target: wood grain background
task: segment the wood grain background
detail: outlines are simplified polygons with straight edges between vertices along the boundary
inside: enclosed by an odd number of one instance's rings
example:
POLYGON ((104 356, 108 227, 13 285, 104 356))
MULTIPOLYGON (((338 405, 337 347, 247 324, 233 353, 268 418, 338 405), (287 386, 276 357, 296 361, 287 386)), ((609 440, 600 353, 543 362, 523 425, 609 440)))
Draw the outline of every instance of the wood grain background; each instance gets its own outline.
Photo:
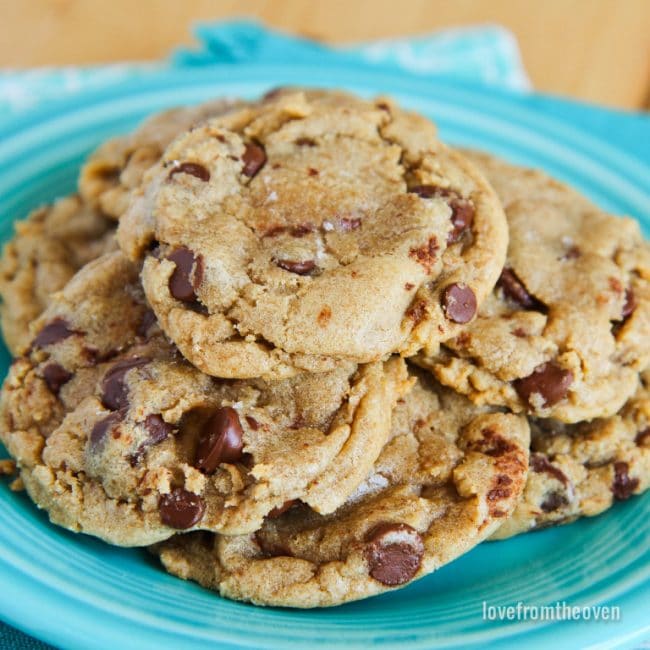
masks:
POLYGON ((646 108, 650 99, 650 0, 0 0, 1 33, 0 40, 0 66, 26 66, 87 63, 161 58, 175 45, 191 43, 190 27, 197 21, 239 16, 257 17, 272 26, 333 43, 342 43, 374 38, 424 33, 445 27, 490 22, 502 24, 511 29, 518 38, 526 67, 537 89, 620 107, 646 108))

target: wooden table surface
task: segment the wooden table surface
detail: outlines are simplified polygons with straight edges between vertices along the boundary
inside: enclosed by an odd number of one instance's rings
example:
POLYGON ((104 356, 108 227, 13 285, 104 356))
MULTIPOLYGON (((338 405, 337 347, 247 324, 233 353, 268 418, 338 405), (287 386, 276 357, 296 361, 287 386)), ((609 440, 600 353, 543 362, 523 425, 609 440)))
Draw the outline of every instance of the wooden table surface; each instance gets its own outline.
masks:
POLYGON ((619 107, 647 108, 650 100, 650 0, 12 0, 0 0, 2 35, 0 39, 0 66, 27 66, 90 63, 163 57, 175 45, 193 43, 189 29, 195 21, 240 16, 254 16, 273 26, 333 43, 342 43, 374 38, 426 33, 440 28, 489 22, 501 24, 511 29, 518 38, 526 67, 536 89, 619 107))

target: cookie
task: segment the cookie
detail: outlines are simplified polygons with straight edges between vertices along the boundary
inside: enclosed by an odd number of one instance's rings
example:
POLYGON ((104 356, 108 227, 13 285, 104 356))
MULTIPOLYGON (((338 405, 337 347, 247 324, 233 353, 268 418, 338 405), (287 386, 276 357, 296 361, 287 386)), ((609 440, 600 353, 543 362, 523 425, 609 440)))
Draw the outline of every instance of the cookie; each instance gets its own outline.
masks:
POLYGON ((493 539, 501 539, 529 531, 571 522, 580 517, 599 515, 618 501, 626 500, 647 490, 650 486, 650 373, 643 373, 641 386, 636 393, 616 415, 577 424, 565 424, 550 420, 530 420, 532 440, 529 473, 524 493, 513 514, 493 535, 493 539))
POLYGON ((474 167, 439 142, 433 124, 384 101, 368 102, 341 93, 323 92, 285 92, 208 122, 176 139, 146 176, 120 223, 118 237, 121 247, 133 260, 145 256, 142 278, 145 292, 164 330, 188 360, 208 374, 229 378, 284 378, 302 371, 324 372, 344 362, 367 363, 393 352, 408 355, 455 335, 474 317, 477 307, 496 281, 505 256, 507 237, 504 215, 494 193, 474 167))
POLYGON ((47 307, 51 295, 62 288, 77 270, 86 263, 115 247, 113 222, 81 200, 78 196, 73 195, 59 200, 52 204, 33 211, 25 220, 16 222, 14 237, 5 245, 0 263, 0 320, 5 343, 14 357, 20 354, 29 344, 29 324, 47 307))
POLYGON ((573 190, 538 171, 520 168, 482 154, 467 154, 480 166, 499 194, 506 210, 510 233, 507 262, 495 289, 480 308, 478 317, 458 335, 444 343, 437 354, 418 356, 418 362, 432 370, 438 380, 481 404, 499 405, 520 412, 570 423, 614 415, 637 390, 639 372, 648 366, 650 351, 650 251, 635 220, 608 215, 573 190))
POLYGON ((325 517, 298 503, 275 518, 267 518, 261 529, 252 535, 232 536, 197 534, 178 536, 154 548, 168 572, 186 579, 192 579, 226 597, 262 605, 301 607, 330 606, 370 596, 404 585, 438 569, 475 546, 493 532, 513 510, 525 484, 528 464, 529 429, 525 417, 501 413, 490 413, 471 404, 468 400, 436 385, 422 375, 414 388, 398 405, 393 419, 392 436, 365 482, 342 508, 325 517))
POLYGON ((119 219, 128 206, 130 195, 140 183, 145 172, 157 162, 165 148, 177 135, 210 116, 218 115, 234 108, 239 102, 227 99, 221 99, 196 106, 175 108, 153 115, 145 121, 132 133, 107 140, 94 151, 82 167, 79 178, 79 192, 86 202, 114 219, 119 219))
POLYGON ((0 408, 0 437, 19 465, 23 481, 32 499, 49 513, 52 522, 121 545, 143 545, 162 540, 180 530, 202 529, 229 534, 247 533, 258 528, 269 513, 298 498, 323 514, 335 510, 363 481, 389 436, 392 409, 399 397, 411 387, 402 358, 358 366, 349 363, 327 373, 297 377, 277 382, 215 380, 188 364, 161 333, 144 301, 136 267, 115 251, 85 266, 52 301, 46 312, 31 326, 34 336, 29 353, 14 363, 4 386, 0 408))

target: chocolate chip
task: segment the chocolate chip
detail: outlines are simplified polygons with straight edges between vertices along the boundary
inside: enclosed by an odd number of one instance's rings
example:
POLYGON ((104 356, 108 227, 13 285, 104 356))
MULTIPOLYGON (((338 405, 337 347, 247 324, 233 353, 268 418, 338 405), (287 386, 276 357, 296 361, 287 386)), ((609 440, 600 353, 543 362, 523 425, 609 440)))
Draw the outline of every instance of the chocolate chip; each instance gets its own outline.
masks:
POLYGON ((650 439, 650 427, 641 431, 636 435, 635 440, 635 444, 638 446, 644 446, 650 439))
POLYGON ((195 257, 194 252, 186 247, 180 247, 167 256, 167 259, 173 262, 176 266, 169 280, 169 289, 172 296, 178 300, 188 303, 192 303, 196 301, 197 297, 195 292, 203 278, 203 261, 202 256, 195 257), (192 278, 192 271, 194 267, 194 273, 192 278))
POLYGON ((61 387, 73 377, 73 373, 68 372, 67 370, 57 363, 49 363, 43 370, 43 379, 52 393, 58 396, 61 387))
POLYGON ((545 305, 531 295, 512 269, 506 267, 503 270, 497 284, 502 290, 505 295, 522 307, 528 310, 536 310, 546 314, 547 309, 545 305))
POLYGON ((299 504, 301 502, 297 499, 293 499, 291 500, 285 501, 282 505, 274 508, 268 513, 267 518, 274 519, 279 517, 290 509, 299 504))
POLYGON ((564 260, 570 260, 579 258, 582 254, 581 249, 577 246, 573 245, 568 248, 564 254, 561 259, 564 260))
POLYGON ((184 162, 173 167, 169 173, 168 179, 171 179, 175 174, 182 173, 188 174, 200 179, 201 181, 208 182, 210 179, 210 172, 202 165, 198 163, 188 162, 184 162))
POLYGON ((315 269, 316 265, 313 260, 296 261, 288 260, 276 260, 276 265, 284 270, 300 275, 308 275, 315 269))
POLYGON ((413 578, 419 569, 424 553, 424 545, 420 534, 413 528, 406 524, 385 523, 379 525, 372 529, 366 539, 365 557, 368 564, 370 576, 387 586, 395 586, 404 584, 413 578))
POLYGON ((246 176, 253 178, 264 165, 267 160, 266 154, 264 149, 261 145, 254 143, 248 143, 242 156, 243 166, 242 173, 246 176))
POLYGON ((437 254, 439 247, 436 237, 432 235, 424 245, 417 247, 412 247, 409 251, 409 256, 422 266, 427 274, 430 274, 433 266, 437 258, 437 254))
POLYGON ((260 425, 258 421, 254 418, 250 416, 246 416, 245 419, 251 429, 256 431, 259 430, 260 425))
MULTIPOLYGON (((498 475, 491 490, 487 492, 486 497, 489 502, 498 501, 510 497, 512 490, 509 486, 512 484, 512 478, 506 475, 498 475)), ((495 514, 494 513, 491 507, 491 514, 495 514)))
POLYGON ((231 407, 222 407, 211 416, 203 426, 195 457, 195 466, 208 473, 213 473, 222 462, 233 463, 241 460, 243 449, 243 432, 237 412, 231 407))
POLYGON ((173 425, 166 423, 160 414, 152 414, 145 417, 144 426, 147 431, 148 436, 138 447, 134 453, 129 456, 130 464, 134 467, 138 465, 144 456, 148 447, 152 446, 161 442, 167 438, 175 429, 173 425))
POLYGON ((474 316, 477 308, 477 303, 475 295, 471 288, 463 284, 454 283, 446 287, 443 292, 441 299, 441 303, 446 316, 451 321, 461 324, 469 322, 474 316))
POLYGON ((408 191, 417 195, 422 198, 427 199, 437 197, 442 197, 439 187, 434 185, 428 184, 423 184, 410 187, 408 191))
POLYGON ((308 234, 315 232, 317 229, 315 225, 310 222, 305 222, 307 223, 300 224, 294 227, 290 230, 290 234, 294 237, 298 238, 302 238, 308 234))
POLYGON ((573 373, 569 370, 563 368, 553 361, 549 361, 537 367, 531 375, 514 381, 513 385, 520 398, 532 407, 531 396, 535 394, 542 395, 544 406, 552 406, 566 397, 569 388, 573 381, 573 373))
POLYGON ((456 200, 452 200, 449 204, 452 210, 452 216, 451 218, 453 229, 449 232, 447 240, 448 244, 454 243, 460 240, 465 231, 470 229, 474 221, 475 211, 474 205, 468 199, 460 199, 456 200))
POLYGON ((625 292, 625 300, 622 312, 622 319, 624 320, 630 316, 634 311, 637 305, 636 299, 635 295, 632 290, 628 288, 625 292))
POLYGON ((174 430, 175 427, 172 424, 165 422, 160 414, 150 414, 145 419, 144 425, 149 435, 146 441, 148 446, 154 445, 159 443, 166 439, 174 430))
POLYGON ((495 430, 489 427, 481 430, 482 438, 470 444, 473 450, 492 457, 500 457, 515 450, 516 446, 508 441, 495 430))
POLYGON ((311 177, 318 176, 319 174, 319 170, 314 168, 309 167, 307 171, 308 171, 308 175, 311 177))
POLYGON ((447 188, 444 188, 429 184, 417 185, 409 188, 409 192, 416 194, 423 199, 440 198, 446 199, 449 206, 452 211, 451 219, 453 228, 448 235, 447 242, 451 244, 459 241, 465 231, 469 229, 473 224, 475 213, 475 208, 472 202, 455 191, 447 188))
POLYGON ((613 483, 611 489, 616 499, 621 500, 625 500, 629 498, 639 486, 639 478, 631 478, 629 475, 629 466, 628 462, 618 461, 614 463, 614 470, 615 474, 613 483))
POLYGON ((126 373, 131 369, 143 366, 152 360, 148 357, 133 357, 119 361, 112 366, 105 375, 102 384, 102 393, 101 400, 106 408, 116 411, 125 408, 128 404, 128 391, 124 381, 126 373))
POLYGON ((553 465, 545 455, 540 453, 532 453, 530 457, 530 461, 529 463, 534 472, 539 473, 546 473, 553 477, 565 486, 569 486, 569 479, 560 469, 553 465))
POLYGON ((295 145, 300 146, 312 147, 316 146, 316 142, 312 138, 306 137, 300 137, 295 140, 295 145))
POLYGON ((540 505, 542 511, 547 513, 555 511, 562 507, 568 505, 568 501, 565 495, 555 491, 550 493, 546 498, 540 505))
POLYGON ((139 324, 136 331, 137 335, 142 338, 146 338, 149 330, 157 321, 156 317, 154 313, 151 309, 147 309, 143 315, 142 319, 139 324))
POLYGON ((181 488, 176 488, 171 492, 160 497, 159 508, 162 523, 175 529, 184 530, 190 528, 198 523, 201 519, 205 511, 205 504, 202 498, 198 495, 181 488))
POLYGON ((123 413, 119 412, 113 412, 96 422, 91 431, 89 439, 91 451, 96 451, 103 442, 107 434, 108 433, 115 428, 115 426, 121 422, 123 418, 123 413))
POLYGON ((32 348, 42 348, 66 339, 70 336, 81 333, 71 329, 67 321, 62 318, 56 318, 43 327, 34 339, 32 343, 32 348))

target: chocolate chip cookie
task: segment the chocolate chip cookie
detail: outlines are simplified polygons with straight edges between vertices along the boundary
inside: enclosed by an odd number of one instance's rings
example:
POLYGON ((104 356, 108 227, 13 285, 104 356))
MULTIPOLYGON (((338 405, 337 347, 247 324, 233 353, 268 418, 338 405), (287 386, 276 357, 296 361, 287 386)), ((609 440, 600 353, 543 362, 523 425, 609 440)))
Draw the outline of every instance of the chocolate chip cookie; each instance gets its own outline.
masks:
POLYGON ((79 192, 86 202, 114 219, 119 219, 128 206, 130 195, 140 183, 145 172, 157 162, 165 148, 178 134, 209 117, 221 114, 239 105, 236 100, 220 99, 196 106, 174 108, 152 116, 132 133, 108 140, 92 153, 82 168, 79 179, 79 192))
POLYGON ((163 329, 189 361, 208 374, 230 378, 283 378, 302 371, 327 372, 344 362, 369 363, 395 351, 407 356, 460 333, 493 286, 505 258, 507 235, 504 216, 495 194, 472 165, 440 143, 432 123, 382 100, 367 102, 338 92, 284 92, 202 124, 170 143, 160 162, 149 171, 120 223, 118 236, 122 249, 133 259, 145 258, 142 277, 145 293, 163 329))
POLYGON ((163 336, 145 302, 136 268, 118 251, 87 264, 54 298, 44 314, 32 325, 33 338, 29 352, 13 364, 4 386, 0 406, 0 438, 20 466, 22 479, 32 499, 47 511, 54 523, 122 545, 144 545, 167 538, 178 530, 203 529, 236 535, 258 529, 266 515, 298 498, 319 512, 329 513, 342 504, 364 479, 388 438, 392 411, 397 399, 412 386, 401 357, 364 365, 344 364, 330 372, 268 383, 261 380, 219 381, 192 367, 163 336))
POLYGON ((501 539, 528 531, 571 522, 580 517, 599 515, 618 501, 624 500, 650 489, 650 373, 643 373, 641 386, 618 414, 607 418, 598 418, 588 422, 567 425, 553 420, 530 420, 532 438, 529 474, 523 496, 514 513, 493 535, 493 539, 501 539))
POLYGON ((544 418, 551 417, 569 423, 614 415, 637 390, 639 374, 650 362, 650 249, 634 219, 609 216, 570 188, 537 171, 523 169, 482 154, 468 154, 469 158, 479 165, 498 192, 506 210, 510 233, 507 261, 494 292, 485 300, 477 318, 455 337, 445 342, 437 355, 422 354, 417 361, 430 369, 443 384, 448 385, 480 404, 498 405, 544 418))
POLYGON ((525 417, 501 413, 492 413, 471 404, 467 399, 438 386, 422 374, 413 390, 399 403, 393 419, 392 436, 367 479, 345 505, 329 516, 318 515, 303 503, 289 504, 283 513, 267 518, 262 528, 252 535, 230 536, 195 534, 173 538, 155 548, 167 570, 185 579, 195 580, 227 597, 265 605, 304 607, 329 606, 374 595, 406 584, 433 571, 471 549, 497 528, 513 511, 527 478, 529 431, 525 417))
POLYGON ((15 222, 15 236, 5 245, 0 263, 0 321, 5 342, 11 353, 16 356, 23 352, 29 343, 29 324, 45 309, 53 293, 61 289, 78 269, 88 262, 115 247, 114 236, 115 224, 100 212, 92 208, 77 196, 69 196, 32 212, 25 220, 15 222))

